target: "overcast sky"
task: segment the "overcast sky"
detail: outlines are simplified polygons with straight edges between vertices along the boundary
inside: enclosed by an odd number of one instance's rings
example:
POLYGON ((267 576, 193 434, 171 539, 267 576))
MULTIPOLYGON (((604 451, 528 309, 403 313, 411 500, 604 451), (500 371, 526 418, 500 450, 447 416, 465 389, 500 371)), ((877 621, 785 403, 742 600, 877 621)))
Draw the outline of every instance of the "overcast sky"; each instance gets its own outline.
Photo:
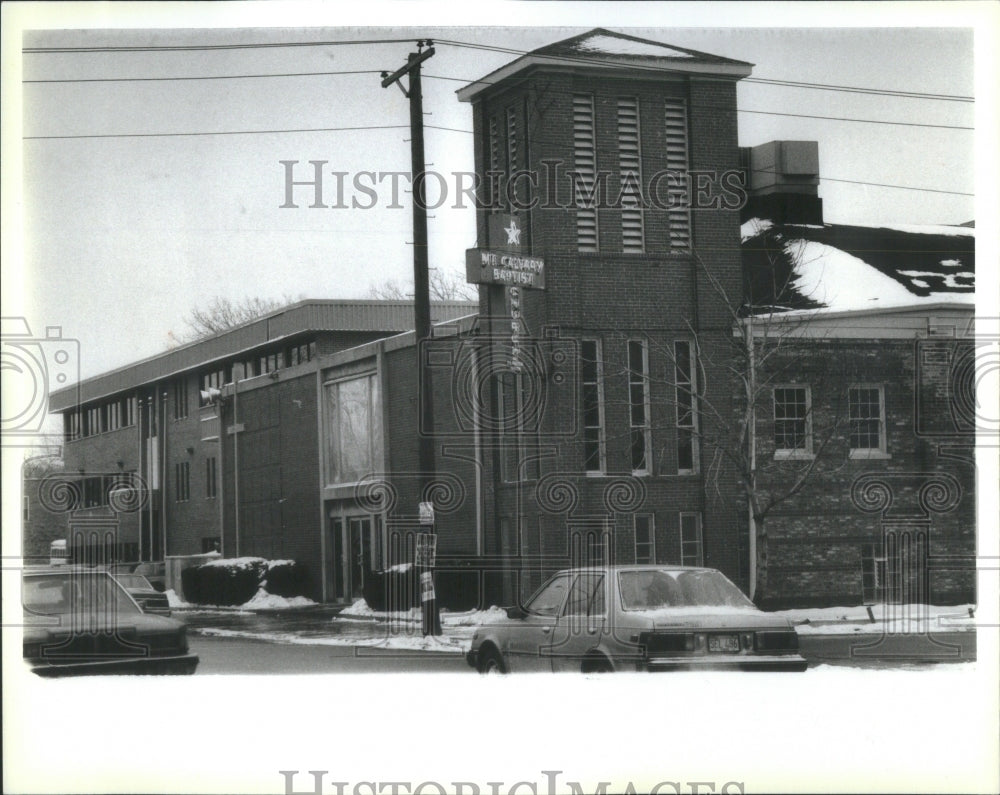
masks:
MULTIPOLYGON (((326 160, 325 201, 334 203, 333 171, 409 171, 408 103, 396 88, 381 89, 378 72, 402 66, 417 36, 528 50, 586 31, 589 25, 566 27, 368 27, 27 31, 25 48, 262 44, 401 39, 398 43, 160 51, 27 52, 23 53, 24 293, 11 308, 39 327, 56 324, 81 341, 81 373, 86 377, 166 349, 189 309, 214 297, 361 297, 384 280, 409 281, 412 265, 409 194, 393 210, 390 184, 383 181, 374 209, 310 209, 310 188, 296 188, 297 209, 284 208, 284 160, 299 161, 294 178, 311 179, 310 160, 326 160), (215 134, 345 127, 389 127, 385 129, 215 134), (310 72, 362 72, 286 77, 258 76, 310 72), (111 137, 136 134, 199 133, 191 136, 111 137), (240 75, 232 79, 181 79, 240 75)), ((740 145, 753 145, 776 139, 818 140, 822 177, 955 192, 946 194, 822 180, 820 189, 828 222, 959 224, 974 218, 974 175, 972 131, 766 115, 780 113, 972 127, 975 104, 768 85, 743 81, 738 92, 740 145)), ((660 27, 624 27, 606 14, 611 29, 755 63, 753 77, 970 97, 974 94, 973 34, 970 29, 724 29, 671 27, 671 15, 646 15, 660 27)), ((426 151, 429 167, 443 174, 473 170, 470 105, 457 101, 455 90, 517 57, 511 54, 437 43, 437 53, 425 66, 426 151)), ((473 210, 453 209, 454 181, 449 175, 449 203, 431 214, 431 266, 458 273, 475 238, 473 210)), ((345 202, 358 195, 348 185, 345 202)))

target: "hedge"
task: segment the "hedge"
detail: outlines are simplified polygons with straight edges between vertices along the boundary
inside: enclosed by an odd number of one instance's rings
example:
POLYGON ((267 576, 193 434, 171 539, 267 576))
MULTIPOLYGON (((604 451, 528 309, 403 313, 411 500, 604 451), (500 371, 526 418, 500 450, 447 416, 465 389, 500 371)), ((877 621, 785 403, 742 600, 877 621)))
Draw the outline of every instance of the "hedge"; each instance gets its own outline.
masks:
POLYGON ((304 595, 306 580, 306 570, 303 565, 291 560, 269 561, 263 558, 237 558, 233 559, 220 559, 183 570, 181 574, 184 597, 190 603, 228 606, 241 605, 253 598, 261 587, 271 594, 287 597, 304 595))

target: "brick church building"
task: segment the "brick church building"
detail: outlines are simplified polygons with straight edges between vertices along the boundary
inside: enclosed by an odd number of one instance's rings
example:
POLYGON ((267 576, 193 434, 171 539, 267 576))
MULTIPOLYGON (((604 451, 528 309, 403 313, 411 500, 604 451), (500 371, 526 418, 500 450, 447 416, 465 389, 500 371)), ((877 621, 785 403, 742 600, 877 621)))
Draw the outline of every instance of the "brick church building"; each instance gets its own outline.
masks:
MULTIPOLYGON (((937 260, 963 260, 934 283, 887 266, 879 272, 915 297, 909 308, 848 314, 808 293, 786 307, 786 294, 771 296, 768 319, 747 330, 762 301, 750 294, 764 267, 803 277, 777 232, 791 233, 799 210, 821 211, 807 157, 793 146, 783 167, 758 167, 758 173, 784 175, 742 191, 753 160, 737 143, 736 82, 750 74, 750 64, 598 29, 526 54, 457 93, 472 111, 479 205, 475 247, 467 252, 467 281, 479 285, 479 302, 434 305, 432 339, 417 347, 406 302, 304 301, 239 327, 54 393, 50 408, 65 415, 65 462, 76 483, 64 505, 70 524, 114 518, 116 557, 156 562, 218 549, 227 557, 293 558, 307 567, 309 596, 321 601, 350 602, 375 571, 412 560, 419 502, 434 502, 439 594, 446 605, 511 603, 557 568, 597 561, 660 562, 717 567, 749 593, 761 582, 762 604, 839 603, 897 597, 900 564, 888 535, 924 544, 921 560, 965 557, 975 551, 974 480, 969 460, 942 450, 940 434, 915 427, 914 395, 949 399, 925 373, 920 345, 945 323, 964 330, 972 316, 971 286, 954 275, 974 269, 968 234, 937 260), (800 349, 756 408, 760 492, 774 496, 815 455, 817 476, 754 523, 740 462, 723 443, 748 406, 732 365, 733 340, 758 339, 764 328, 780 328, 800 349), (434 482, 422 493, 417 451, 421 433, 434 434, 434 482), (848 418, 821 437, 826 397, 842 393, 848 418), (433 379, 433 428, 420 427, 419 374, 433 379), (897 510, 912 496, 917 507, 896 517, 863 476, 890 484, 897 510), (873 342, 872 328, 887 328, 892 346, 873 342), (747 207, 769 214, 748 231, 747 207), (761 257, 761 233, 782 253, 761 257), (806 383, 819 367, 829 391, 806 383), (855 373, 835 362, 860 361, 855 373)), ((933 572, 925 601, 971 599, 971 574, 933 572)), ((947 448, 970 444, 970 428, 950 425, 947 448)))

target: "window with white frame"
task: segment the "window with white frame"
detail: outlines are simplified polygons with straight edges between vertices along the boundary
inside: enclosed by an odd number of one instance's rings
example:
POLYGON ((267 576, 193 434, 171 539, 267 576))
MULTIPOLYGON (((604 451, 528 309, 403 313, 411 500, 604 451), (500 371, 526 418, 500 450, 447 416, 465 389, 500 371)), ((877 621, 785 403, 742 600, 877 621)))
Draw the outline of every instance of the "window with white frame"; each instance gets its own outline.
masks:
POLYGON ((645 340, 628 340, 628 356, 629 370, 628 375, 630 422, 630 446, 631 468, 634 473, 648 474, 650 470, 649 452, 651 447, 648 350, 645 340))
POLYGON ((639 564, 650 563, 655 563, 655 553, 654 518, 652 514, 634 514, 633 518, 635 543, 635 563, 639 564))
POLYGON ((691 341, 680 340, 674 342, 674 373, 677 443, 677 469, 679 474, 692 474, 697 472, 699 467, 699 452, 697 442, 697 405, 695 399, 697 391, 696 362, 695 348, 691 341))
POLYGON ((811 424, 811 394, 808 386, 790 385, 775 387, 773 391, 773 405, 775 452, 776 457, 791 457, 797 455, 810 455, 812 451, 811 424))
POLYGON ((848 389, 849 437, 850 453, 852 457, 866 457, 886 453, 886 444, 884 402, 884 393, 881 385, 854 385, 848 389))
POLYGON ((383 455, 382 411, 379 386, 377 376, 373 374, 325 384, 327 419, 327 482, 331 484, 356 482, 379 469, 383 455))
POLYGON ((680 514, 680 529, 681 565, 690 566, 700 566, 704 565, 702 529, 702 518, 700 513, 689 512, 680 514))
POLYGON ((580 344, 581 360, 581 390, 583 417, 584 469, 587 473, 601 473, 605 471, 604 403, 601 346, 599 340, 582 340, 580 344))

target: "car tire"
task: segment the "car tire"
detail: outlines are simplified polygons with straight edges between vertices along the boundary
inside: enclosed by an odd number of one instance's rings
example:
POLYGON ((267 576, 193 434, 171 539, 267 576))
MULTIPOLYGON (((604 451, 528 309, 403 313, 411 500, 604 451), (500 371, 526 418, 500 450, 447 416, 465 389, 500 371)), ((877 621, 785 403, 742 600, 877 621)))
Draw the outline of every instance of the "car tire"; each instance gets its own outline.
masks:
POLYGON ((614 669, 608 659, 602 655, 598 655, 589 658, 583 662, 582 673, 613 673, 614 669))
POLYGON ((478 668, 479 672, 484 675, 491 674, 505 674, 506 672, 501 655, 497 650, 491 647, 486 649, 481 652, 481 657, 478 668))

